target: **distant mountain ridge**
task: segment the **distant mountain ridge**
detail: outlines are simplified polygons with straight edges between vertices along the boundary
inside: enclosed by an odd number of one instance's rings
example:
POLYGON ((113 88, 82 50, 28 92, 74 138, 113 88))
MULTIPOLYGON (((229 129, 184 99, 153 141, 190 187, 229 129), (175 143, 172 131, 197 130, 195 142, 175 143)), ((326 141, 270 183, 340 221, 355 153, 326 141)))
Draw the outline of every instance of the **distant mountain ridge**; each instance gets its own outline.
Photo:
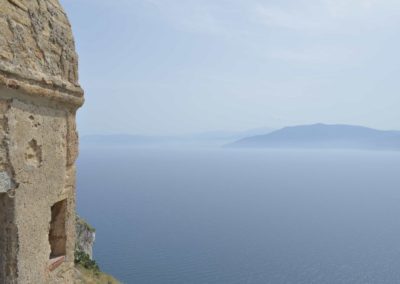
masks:
POLYGON ((81 139, 81 144, 90 146, 92 145, 125 146, 155 146, 178 145, 176 146, 185 145, 210 145, 219 147, 227 143, 229 143, 245 137, 268 133, 273 129, 264 127, 265 128, 259 128, 242 131, 213 131, 197 133, 165 136, 159 135, 158 136, 152 135, 111 134, 112 135, 84 135, 81 139))
POLYGON ((396 150, 400 150, 400 131, 388 131, 378 130, 366 127, 349 125, 340 125, 314 124, 312 125, 304 125, 288 127, 263 135, 253 136, 241 139, 233 143, 226 145, 227 147, 238 148, 305 148, 328 149, 343 149, 396 150))

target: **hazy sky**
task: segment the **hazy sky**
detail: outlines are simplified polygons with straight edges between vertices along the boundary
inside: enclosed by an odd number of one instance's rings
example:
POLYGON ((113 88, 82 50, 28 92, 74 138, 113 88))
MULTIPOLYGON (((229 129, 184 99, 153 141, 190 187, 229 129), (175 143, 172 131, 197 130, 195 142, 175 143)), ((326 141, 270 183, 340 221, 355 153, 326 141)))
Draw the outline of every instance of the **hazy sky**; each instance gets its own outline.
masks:
POLYGON ((79 113, 79 126, 81 134, 98 133, 127 133, 150 134, 185 133, 215 130, 237 130, 319 122, 357 124, 386 129, 400 129, 400 1, 396 0, 150 0, 61 0, 72 22, 80 58, 80 80, 86 92, 86 103, 79 113))

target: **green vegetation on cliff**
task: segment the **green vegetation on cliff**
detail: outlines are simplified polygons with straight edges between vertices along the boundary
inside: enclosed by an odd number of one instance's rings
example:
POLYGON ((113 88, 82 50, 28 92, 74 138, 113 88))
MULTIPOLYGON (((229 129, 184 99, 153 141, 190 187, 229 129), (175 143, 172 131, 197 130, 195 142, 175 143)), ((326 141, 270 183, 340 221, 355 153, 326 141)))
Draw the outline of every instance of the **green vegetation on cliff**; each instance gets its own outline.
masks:
POLYGON ((86 269, 86 268, 79 264, 78 263, 75 267, 75 283, 78 284, 119 284, 121 283, 111 276, 106 274, 102 272, 96 272, 90 269, 86 269))
POLYGON ((76 265, 80 265, 86 269, 89 270, 93 271, 93 273, 99 273, 100 271, 100 269, 98 265, 95 260, 92 260, 89 255, 82 251, 76 250, 75 253, 75 263, 76 265))
POLYGON ((95 228, 82 219, 77 216, 76 221, 76 226, 77 236, 75 250, 75 283, 80 284, 116 284, 120 283, 114 278, 102 272, 101 271, 99 266, 93 258, 91 254, 93 249, 95 228))

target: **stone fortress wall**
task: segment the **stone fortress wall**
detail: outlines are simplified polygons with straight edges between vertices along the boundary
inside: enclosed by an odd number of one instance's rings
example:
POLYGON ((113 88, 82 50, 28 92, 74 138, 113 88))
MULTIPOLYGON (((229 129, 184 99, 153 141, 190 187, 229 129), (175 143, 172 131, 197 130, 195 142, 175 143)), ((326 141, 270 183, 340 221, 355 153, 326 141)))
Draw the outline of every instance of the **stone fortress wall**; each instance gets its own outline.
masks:
POLYGON ((78 151, 78 140, 75 121, 76 110, 84 103, 83 92, 78 82, 78 59, 69 22, 58 0, 0 0, 0 284, 25 283, 73 283, 74 252, 75 240, 75 162, 78 151))

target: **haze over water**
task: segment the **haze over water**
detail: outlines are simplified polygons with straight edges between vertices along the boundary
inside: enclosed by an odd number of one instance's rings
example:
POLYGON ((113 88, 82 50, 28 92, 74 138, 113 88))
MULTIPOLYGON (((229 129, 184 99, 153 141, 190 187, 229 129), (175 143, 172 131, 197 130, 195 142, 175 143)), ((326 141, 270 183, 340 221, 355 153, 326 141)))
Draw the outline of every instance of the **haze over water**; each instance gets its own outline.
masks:
POLYGON ((95 256, 103 269, 126 283, 364 283, 400 283, 400 152, 260 150, 177 149, 99 148, 82 146, 78 166, 78 212, 97 228, 95 256))

